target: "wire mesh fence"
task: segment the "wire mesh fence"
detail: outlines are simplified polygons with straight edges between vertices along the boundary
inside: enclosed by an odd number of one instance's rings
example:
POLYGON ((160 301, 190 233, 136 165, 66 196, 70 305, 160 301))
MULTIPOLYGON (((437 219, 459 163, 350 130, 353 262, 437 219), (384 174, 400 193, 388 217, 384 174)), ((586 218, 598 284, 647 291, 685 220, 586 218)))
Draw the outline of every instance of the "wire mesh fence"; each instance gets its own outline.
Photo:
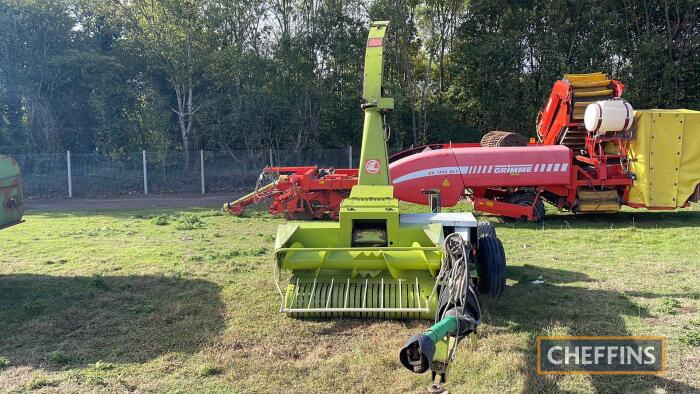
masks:
POLYGON ((23 181, 23 187, 25 196, 31 198, 55 197, 68 195, 67 161, 67 157, 65 153, 41 153, 37 154, 20 154, 10 155, 15 158, 19 165, 23 181))
MULTIPOLYGON (((95 154, 71 154, 71 175, 73 196, 86 197, 108 197, 120 195, 136 195, 143 192, 142 161, 141 155, 136 152, 121 156, 115 156, 95 154)), ((24 181, 29 185, 29 180, 24 181)), ((63 166, 67 169, 67 164, 63 166)))
POLYGON ((18 162, 23 178, 25 198, 36 199, 70 197, 87 197, 102 198, 147 195, 165 195, 211 193, 234 193, 252 190, 264 166, 307 166, 314 165, 325 168, 347 168, 352 160, 357 163, 357 152, 348 149, 304 150, 300 151, 278 150, 196 151, 192 152, 160 151, 133 152, 119 155, 57 153, 11 154, 18 162))
POLYGON ((183 152, 171 152, 154 152, 146 154, 148 189, 149 193, 158 195, 167 194, 193 194, 201 191, 201 181, 200 152, 190 152, 188 155, 183 152))

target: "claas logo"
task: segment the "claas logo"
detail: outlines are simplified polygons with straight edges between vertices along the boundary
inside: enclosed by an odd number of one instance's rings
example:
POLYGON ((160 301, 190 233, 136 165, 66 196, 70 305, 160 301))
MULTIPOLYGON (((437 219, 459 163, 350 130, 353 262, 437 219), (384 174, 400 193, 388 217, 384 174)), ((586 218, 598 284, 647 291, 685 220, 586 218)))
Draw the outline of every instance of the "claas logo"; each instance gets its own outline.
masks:
POLYGON ((366 161, 365 165, 365 169, 368 174, 378 174, 380 171, 380 164, 379 160, 373 159, 371 159, 366 161))

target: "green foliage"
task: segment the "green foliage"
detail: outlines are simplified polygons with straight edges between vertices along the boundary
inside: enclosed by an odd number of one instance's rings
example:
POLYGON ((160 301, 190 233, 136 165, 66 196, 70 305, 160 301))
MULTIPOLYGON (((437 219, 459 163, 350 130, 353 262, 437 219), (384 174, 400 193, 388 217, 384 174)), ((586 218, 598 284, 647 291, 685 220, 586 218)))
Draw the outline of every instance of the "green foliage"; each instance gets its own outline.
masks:
POLYGON ((98 361, 94 364, 93 368, 96 370, 102 371, 106 371, 111 370, 115 368, 114 364, 106 362, 101 361, 98 361))
POLYGON ((168 216, 163 214, 164 215, 159 215, 154 217, 150 220, 152 224, 159 226, 164 226, 169 224, 169 218, 168 216))
POLYGON ((505 129, 532 135, 537 112, 542 108, 553 82, 567 72, 604 71, 627 85, 625 96, 636 108, 681 107, 700 109, 699 39, 697 1, 687 0, 648 2, 537 0, 528 2, 419 0, 288 2, 282 7, 268 0, 159 0, 155 1, 33 0, 0 0, 0 139, 0 150, 14 152, 100 152, 120 156, 145 148, 163 150, 285 149, 290 150, 359 146, 362 120, 358 113, 367 19, 389 19, 392 25, 387 45, 385 84, 397 103, 390 120, 393 150, 422 142, 475 141, 488 130, 505 129))
POLYGON ((677 312, 677 310, 680 306, 680 302, 678 300, 668 297, 664 297, 660 299, 660 305, 658 308, 658 312, 665 314, 673 314, 677 312))
POLYGON ((260 247, 250 251, 250 254, 256 256, 260 256, 264 255, 268 252, 268 248, 264 247, 260 247))
POLYGON ((56 384, 45 377, 36 377, 28 382, 25 387, 28 391, 38 390, 42 388, 55 385, 56 384))
POLYGON ((479 0, 469 2, 468 11, 457 35, 457 46, 452 56, 451 71, 455 80, 449 91, 449 98, 464 122, 481 131, 505 129, 533 136, 536 115, 543 105, 554 81, 563 74, 602 71, 626 84, 629 88, 624 96, 637 108, 664 108, 683 107, 698 108, 700 70, 697 66, 697 48, 688 52, 690 36, 698 39, 697 16, 692 2, 685 1, 630 3, 607 0, 592 0, 580 2, 556 1, 510 2, 479 0))
POLYGON ((689 345, 697 347, 700 346, 700 317, 692 320, 683 326, 684 332, 679 336, 680 341, 689 345))
POLYGON ((65 353, 61 351, 53 351, 48 354, 48 361, 56 365, 63 365, 68 363, 69 362, 69 358, 66 353, 65 353))
POLYGON ((10 361, 7 358, 0 356, 0 370, 10 367, 12 365, 10 361))
POLYGON ((205 364, 200 368, 198 372, 199 376, 204 377, 214 376, 217 375, 221 374, 225 371, 222 367, 210 364, 205 364))
POLYGON ((96 288, 105 290, 109 288, 104 279, 101 275, 93 275, 90 280, 90 285, 96 288))
POLYGON ((181 230, 190 230, 197 229, 205 227, 205 222, 198 216, 194 214, 190 213, 185 213, 178 218, 178 222, 176 225, 176 229, 181 230))
POLYGON ((203 218, 220 216, 224 216, 224 211, 221 209, 212 209, 212 210, 202 213, 199 216, 203 218))
POLYGON ((700 346, 700 328, 695 328, 695 329, 686 333, 682 334, 679 338, 681 341, 691 346, 695 346, 696 347, 700 346))

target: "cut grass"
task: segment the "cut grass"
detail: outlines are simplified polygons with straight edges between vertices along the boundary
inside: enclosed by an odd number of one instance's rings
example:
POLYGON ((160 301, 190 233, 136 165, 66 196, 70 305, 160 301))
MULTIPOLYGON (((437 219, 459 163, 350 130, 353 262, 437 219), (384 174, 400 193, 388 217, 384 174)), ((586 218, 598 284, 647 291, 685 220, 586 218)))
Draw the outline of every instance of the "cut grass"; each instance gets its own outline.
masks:
POLYGON ((68 363, 69 362, 69 358, 64 352, 60 351, 53 351, 48 354, 48 358, 49 362, 55 365, 63 365, 68 363))
MULTIPOLYGON (((24 224, 0 231, 0 391, 97 392, 423 392, 430 380, 428 375, 416 375, 402 369, 396 356, 407 337, 428 327, 428 322, 364 320, 293 320, 278 313, 279 299, 271 279, 273 264, 272 249, 277 226, 285 220, 257 214, 249 218, 238 218, 206 210, 143 210, 66 213, 29 213, 24 224)), ((698 309, 700 305, 700 210, 669 213, 626 212, 615 215, 555 216, 540 224, 494 220, 508 257, 508 287, 502 299, 485 301, 485 323, 480 327, 478 348, 472 351, 464 342, 450 371, 448 386, 452 392, 700 392, 700 351, 698 309), (666 335, 668 339, 668 373, 663 376, 579 376, 539 377, 535 372, 535 337, 548 334, 603 335, 666 335), (531 283, 542 276, 543 286, 531 283)))
POLYGON ((209 364, 206 364, 201 367, 199 371, 199 375, 203 377, 207 377, 222 374, 224 371, 222 367, 217 366, 209 364))

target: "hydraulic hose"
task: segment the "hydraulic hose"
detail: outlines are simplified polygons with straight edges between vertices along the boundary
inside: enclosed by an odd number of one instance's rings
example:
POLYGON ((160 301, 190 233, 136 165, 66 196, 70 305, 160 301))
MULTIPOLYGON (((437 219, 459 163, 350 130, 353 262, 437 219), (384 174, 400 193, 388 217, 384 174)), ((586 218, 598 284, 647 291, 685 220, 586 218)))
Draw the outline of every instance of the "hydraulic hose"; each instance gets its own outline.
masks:
POLYGON ((424 333, 413 335, 406 343, 400 354, 400 360, 402 365, 413 372, 423 373, 431 368, 436 349, 436 344, 448 337, 455 337, 454 346, 449 355, 449 360, 454 356, 460 339, 475 331, 481 320, 481 310, 470 274, 469 263, 471 248, 460 234, 454 233, 445 238, 445 247, 446 257, 436 280, 442 284, 438 301, 435 323, 424 333))

